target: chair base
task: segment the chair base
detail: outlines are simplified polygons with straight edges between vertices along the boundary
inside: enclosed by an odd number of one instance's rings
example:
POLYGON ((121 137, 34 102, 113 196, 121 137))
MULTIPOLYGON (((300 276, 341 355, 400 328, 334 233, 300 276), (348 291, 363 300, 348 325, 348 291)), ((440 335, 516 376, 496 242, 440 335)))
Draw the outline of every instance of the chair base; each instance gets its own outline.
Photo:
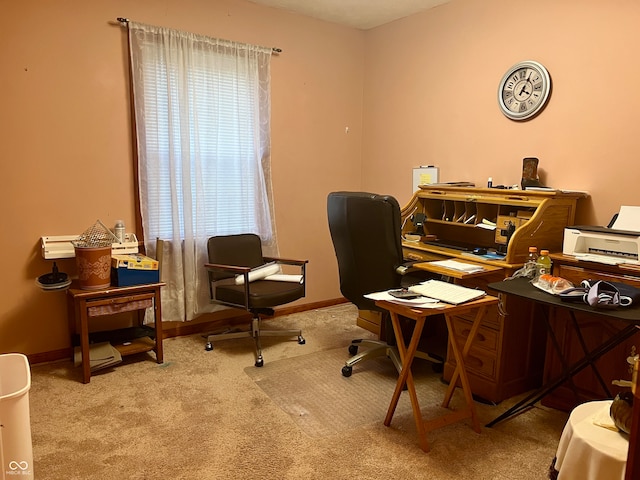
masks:
MULTIPOLYGON (((392 346, 383 341, 364 339, 354 339, 348 347, 349 353, 354 356, 347 360, 342 368, 342 375, 346 377, 352 376, 353 366, 358 363, 365 360, 382 356, 387 356, 392 362, 399 373, 401 371, 402 365, 397 347, 392 346), (358 354, 359 345, 368 345, 372 347, 367 350, 358 354)), ((418 351, 415 356, 432 362, 434 371, 441 370, 444 364, 443 360, 432 356, 427 353, 418 351)))
POLYGON ((253 317, 251 325, 251 330, 247 331, 230 331, 218 334, 210 334, 206 336, 207 340, 205 348, 208 351, 214 350, 213 341, 230 339, 245 338, 249 337, 254 339, 255 353, 255 367, 263 367, 264 361, 260 339, 262 337, 271 336, 276 337, 297 337, 298 344, 304 344, 306 343, 301 330, 297 329, 265 330, 261 329, 261 321, 260 317, 253 317))

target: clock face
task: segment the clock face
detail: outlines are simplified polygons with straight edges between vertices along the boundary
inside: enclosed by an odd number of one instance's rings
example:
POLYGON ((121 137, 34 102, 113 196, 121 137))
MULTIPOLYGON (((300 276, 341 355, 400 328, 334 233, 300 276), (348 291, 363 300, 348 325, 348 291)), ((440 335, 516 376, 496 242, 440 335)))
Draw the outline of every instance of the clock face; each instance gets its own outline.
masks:
POLYGON ((548 99, 551 86, 550 77, 545 67, 533 61, 520 62, 509 69, 500 82, 498 93, 498 101, 502 112, 509 118, 515 120, 523 120, 531 118, 542 110, 548 99))

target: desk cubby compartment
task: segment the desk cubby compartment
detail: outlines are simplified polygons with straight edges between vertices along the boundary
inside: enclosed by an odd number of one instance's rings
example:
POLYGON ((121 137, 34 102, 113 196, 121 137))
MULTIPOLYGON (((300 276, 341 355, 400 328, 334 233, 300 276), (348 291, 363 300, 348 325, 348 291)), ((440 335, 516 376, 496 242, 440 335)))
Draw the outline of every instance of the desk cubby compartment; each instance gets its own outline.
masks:
POLYGON ((452 201, 444 201, 444 204, 442 220, 448 222, 454 222, 455 220, 455 216, 456 212, 455 205, 456 202, 452 201))
POLYGON ((476 203, 466 202, 464 204, 465 210, 464 217, 464 221, 463 223, 472 225, 477 223, 477 214, 476 203))
MULTIPOLYGON (((427 200, 422 203, 422 207, 427 220, 431 221, 436 220, 441 221, 444 215, 444 202, 440 199, 434 199, 432 200, 427 200)), ((420 205, 417 210, 420 211, 420 205)))
POLYGON ((495 223, 498 215, 498 205, 494 204, 482 203, 476 203, 477 213, 477 223, 482 223, 484 219, 490 222, 495 223))

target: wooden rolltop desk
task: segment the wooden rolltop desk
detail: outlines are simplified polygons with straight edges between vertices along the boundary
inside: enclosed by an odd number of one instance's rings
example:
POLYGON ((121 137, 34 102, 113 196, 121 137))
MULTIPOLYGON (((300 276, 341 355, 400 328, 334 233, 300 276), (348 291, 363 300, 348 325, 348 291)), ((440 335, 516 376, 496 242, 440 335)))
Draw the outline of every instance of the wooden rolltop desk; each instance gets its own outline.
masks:
MULTIPOLYGON (((424 264, 420 267, 451 278, 461 285, 486 290, 486 285, 511 276, 524 265, 530 246, 551 251, 561 251, 565 226, 573 225, 578 201, 587 194, 576 192, 539 191, 427 185, 420 188, 402 210, 403 251, 406 260, 430 261, 452 259, 484 265, 485 271, 479 273, 455 275, 449 271, 424 264), (501 255, 491 255, 496 249, 501 255)), ((546 332, 544 322, 535 321, 532 304, 517 298, 503 298, 504 311, 496 307, 490 308, 481 326, 466 363, 472 391, 478 397, 494 403, 539 386, 543 374, 546 332)), ((471 326, 472 318, 456 317, 456 331, 467 334, 471 326)), ((455 359, 449 354, 445 364, 443 378, 449 382, 455 368, 455 359)))

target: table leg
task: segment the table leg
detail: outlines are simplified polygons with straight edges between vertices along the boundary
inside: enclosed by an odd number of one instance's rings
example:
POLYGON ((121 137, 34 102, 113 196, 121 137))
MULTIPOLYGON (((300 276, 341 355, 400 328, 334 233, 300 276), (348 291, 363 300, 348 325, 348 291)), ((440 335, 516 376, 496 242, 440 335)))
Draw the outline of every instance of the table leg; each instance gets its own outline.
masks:
POLYGON ((392 323, 401 360, 402 366, 390 404, 384 422, 384 426, 389 426, 398 403, 400 395, 405 384, 406 383, 412 406, 413 414, 418 433, 420 446, 423 451, 428 452, 429 448, 425 426, 421 414, 414 381, 411 371, 411 367, 418 345, 425 322, 425 317, 420 317, 416 319, 416 323, 408 349, 405 345, 398 316, 395 312, 390 312, 392 323))
POLYGON ((446 408, 448 407, 452 396, 455 389, 458 377, 460 378, 461 386, 467 406, 459 412, 459 417, 464 418, 468 412, 472 420, 473 429, 478 433, 481 431, 479 421, 472 396, 469 382, 464 364, 464 360, 470 348, 472 342, 477 332, 479 325, 484 314, 484 308, 479 308, 473 324, 462 351, 461 352, 456 337, 451 316, 445 313, 445 318, 449 334, 450 342, 456 361, 456 367, 450 383, 447 390, 442 406, 446 408))
POLYGON ((589 359, 589 363, 592 369, 594 374, 598 380, 604 391, 606 395, 606 398, 614 398, 610 391, 606 382, 605 382, 596 365, 591 359, 591 355, 586 344, 585 340, 573 310, 569 310, 569 312, 574 330, 579 341, 584 354, 585 354, 585 358, 589 359))
POLYGON ((91 375, 90 366, 89 330, 88 326, 87 305, 85 300, 81 299, 78 302, 80 337, 81 358, 82 366, 82 375, 83 383, 89 383, 91 375))
MULTIPOLYGON (((470 332, 467 337, 462 352, 462 358, 466 359, 469 351, 474 340, 482 320, 486 312, 486 307, 480 307, 477 311, 470 332)), ((442 406, 447 408, 454 392, 461 369, 458 361, 456 357, 456 367, 448 386, 442 406)), ((456 338, 455 331, 453 324, 450 319, 446 319, 450 341, 452 341, 456 338)), ((466 370, 462 369, 465 373, 466 377, 466 370)), ((459 348, 459 347, 456 343, 456 347, 459 348)))
POLYGON ((585 368, 592 362, 594 362, 617 345, 634 334, 637 330, 635 325, 631 324, 617 333, 598 347, 590 352, 589 358, 584 358, 575 363, 559 376, 553 380, 548 382, 496 418, 485 425, 487 427, 491 427, 496 424, 521 412, 532 407, 546 395, 554 390, 567 380, 585 368))
POLYGON ((160 287, 156 287, 154 291, 154 310, 155 340, 155 348, 157 363, 159 364, 163 363, 163 328, 162 323, 161 300, 160 287))

